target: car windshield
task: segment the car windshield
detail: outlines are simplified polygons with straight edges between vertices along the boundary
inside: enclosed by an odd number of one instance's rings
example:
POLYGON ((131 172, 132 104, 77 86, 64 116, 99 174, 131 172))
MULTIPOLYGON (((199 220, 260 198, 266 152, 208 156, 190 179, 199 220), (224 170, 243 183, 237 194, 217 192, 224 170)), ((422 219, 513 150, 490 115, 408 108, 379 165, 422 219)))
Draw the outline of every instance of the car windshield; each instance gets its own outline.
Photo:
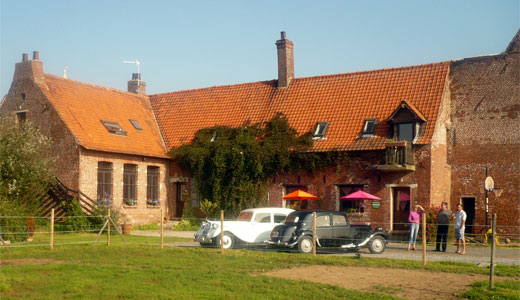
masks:
POLYGON ((237 221, 250 221, 253 215, 253 212, 247 211, 242 211, 239 215, 237 219, 237 221))

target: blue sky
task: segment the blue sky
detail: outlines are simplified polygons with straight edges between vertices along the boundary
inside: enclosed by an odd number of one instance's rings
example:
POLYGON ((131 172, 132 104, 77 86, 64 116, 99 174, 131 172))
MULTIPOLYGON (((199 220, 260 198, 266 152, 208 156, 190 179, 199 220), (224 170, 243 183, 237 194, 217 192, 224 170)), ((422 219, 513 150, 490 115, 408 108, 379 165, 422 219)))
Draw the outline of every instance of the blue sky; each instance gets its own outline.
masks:
POLYGON ((142 79, 147 82, 147 90, 149 94, 227 84, 275 79, 277 75, 275 42, 284 30, 295 45, 295 76, 299 77, 341 73, 427 63, 502 52, 520 27, 520 0, 473 1, 304 1, 225 1, 96 1, 49 0, 41 1, 0 0, 0 97, 7 93, 11 83, 15 64, 20 61, 23 54, 38 50, 46 73, 61 75, 67 66, 70 79, 126 90, 126 83, 136 69, 135 65, 123 64, 123 60, 140 60, 142 79))

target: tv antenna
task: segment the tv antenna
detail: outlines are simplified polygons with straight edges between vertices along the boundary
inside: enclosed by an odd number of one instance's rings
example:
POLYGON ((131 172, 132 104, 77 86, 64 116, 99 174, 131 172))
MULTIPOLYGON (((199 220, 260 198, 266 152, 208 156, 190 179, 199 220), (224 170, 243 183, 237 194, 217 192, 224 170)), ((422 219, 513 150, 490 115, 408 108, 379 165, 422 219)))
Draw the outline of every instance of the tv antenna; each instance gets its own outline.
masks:
POLYGON ((140 61, 138 61, 137 59, 133 61, 122 61, 123 63, 130 64, 136 64, 137 66, 137 73, 140 74, 140 61))

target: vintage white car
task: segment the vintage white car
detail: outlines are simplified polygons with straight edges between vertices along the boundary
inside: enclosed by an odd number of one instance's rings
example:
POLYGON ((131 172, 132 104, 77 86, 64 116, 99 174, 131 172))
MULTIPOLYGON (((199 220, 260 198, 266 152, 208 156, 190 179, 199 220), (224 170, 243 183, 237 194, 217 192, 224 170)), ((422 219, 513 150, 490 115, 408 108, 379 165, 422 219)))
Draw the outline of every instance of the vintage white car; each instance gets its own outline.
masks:
MULTIPOLYGON (((268 239, 273 228, 278 225, 284 222, 288 214, 295 210, 284 208, 256 208, 243 210, 239 215, 236 221, 224 221, 224 227, 223 248, 232 248, 240 245, 244 246, 247 245, 264 244, 264 241, 268 239)), ((200 242, 201 246, 220 246, 221 221, 205 221, 195 235, 195 241, 200 242)))

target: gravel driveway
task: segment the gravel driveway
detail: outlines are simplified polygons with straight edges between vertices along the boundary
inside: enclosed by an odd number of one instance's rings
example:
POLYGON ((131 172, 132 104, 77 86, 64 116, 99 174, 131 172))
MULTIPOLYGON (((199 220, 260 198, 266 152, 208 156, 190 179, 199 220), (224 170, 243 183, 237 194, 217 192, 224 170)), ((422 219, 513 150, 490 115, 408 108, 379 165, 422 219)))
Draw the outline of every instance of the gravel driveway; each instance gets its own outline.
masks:
MULTIPOLYGON (((427 246, 427 261, 446 261, 476 263, 490 263, 490 248, 480 247, 467 247, 465 255, 455 254, 456 246, 448 246, 447 252, 434 252, 434 246, 427 246)), ((386 250, 383 254, 377 255, 372 254, 366 249, 362 249, 360 252, 362 256, 394 259, 417 260, 422 260, 422 245, 418 245, 417 251, 407 251, 407 244, 395 243, 389 243, 386 250)), ((495 260, 496 264, 511 265, 516 265, 520 266, 520 248, 508 248, 496 247, 495 260)), ((164 237, 176 237, 193 238, 196 231, 176 231, 164 230, 164 237)), ((167 246, 182 247, 200 247, 197 242, 189 241, 169 244, 167 246)), ((160 231, 132 231, 131 235, 152 236, 160 236, 160 231)), ((335 251, 325 250, 317 253, 345 256, 355 256, 357 253, 347 253, 340 251, 335 251)))

